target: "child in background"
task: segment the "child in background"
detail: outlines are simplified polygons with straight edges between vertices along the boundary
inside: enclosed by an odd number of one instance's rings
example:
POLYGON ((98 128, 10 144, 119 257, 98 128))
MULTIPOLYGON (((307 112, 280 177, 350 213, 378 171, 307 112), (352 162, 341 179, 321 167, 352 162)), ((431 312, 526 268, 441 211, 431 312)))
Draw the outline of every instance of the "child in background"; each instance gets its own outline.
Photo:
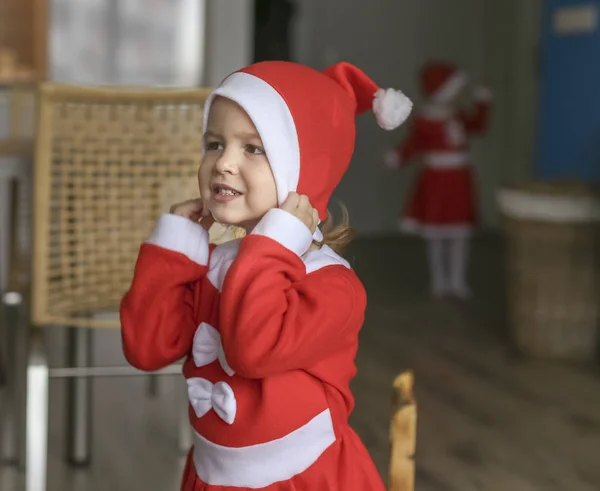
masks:
POLYGON ((348 167, 355 146, 355 116, 373 107, 382 128, 395 129, 409 115, 411 104, 399 91, 379 89, 362 71, 342 62, 322 72, 289 62, 261 62, 229 75, 205 104, 204 157, 198 172, 200 199, 172 206, 171 213, 161 216, 151 237, 141 247, 132 285, 121 304, 124 353, 131 364, 143 370, 157 370, 186 356, 183 372, 187 380, 194 439, 181 488, 186 491, 222 491, 251 488, 273 491, 384 491, 384 486, 367 451, 347 422, 355 402, 348 386, 355 374, 355 357, 366 304, 365 289, 346 261, 327 244, 343 245, 348 229, 346 224, 322 234, 317 224, 326 217, 328 200, 348 167), (207 229, 215 222, 242 227, 247 235, 215 247, 209 245, 207 229))
POLYGON ((445 62, 434 62, 426 65, 421 74, 422 88, 427 100, 415 118, 406 140, 399 146, 385 155, 384 160, 387 168, 398 169, 408 164, 416 157, 422 157, 424 165, 400 223, 401 230, 411 233, 418 233, 427 240, 428 257, 432 295, 437 298, 451 294, 461 299, 470 298, 471 292, 467 282, 467 272, 470 236, 477 218, 475 185, 471 157, 469 153, 469 136, 483 133, 487 128, 490 110, 491 93, 486 87, 476 87, 474 93, 474 110, 467 112, 460 108, 461 98, 468 78, 452 64, 445 62), (449 257, 449 269, 445 263, 446 251, 449 257))

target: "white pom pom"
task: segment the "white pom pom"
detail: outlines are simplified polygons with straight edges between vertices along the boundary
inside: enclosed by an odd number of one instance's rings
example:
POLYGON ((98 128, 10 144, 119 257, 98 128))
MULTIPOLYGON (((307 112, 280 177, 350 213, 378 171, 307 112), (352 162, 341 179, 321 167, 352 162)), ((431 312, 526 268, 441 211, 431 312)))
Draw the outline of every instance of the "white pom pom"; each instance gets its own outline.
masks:
POLYGON ((379 126, 386 130, 392 130, 398 127, 407 119, 411 112, 413 105, 410 99, 399 90, 391 89, 380 89, 376 92, 373 103, 373 109, 379 126))

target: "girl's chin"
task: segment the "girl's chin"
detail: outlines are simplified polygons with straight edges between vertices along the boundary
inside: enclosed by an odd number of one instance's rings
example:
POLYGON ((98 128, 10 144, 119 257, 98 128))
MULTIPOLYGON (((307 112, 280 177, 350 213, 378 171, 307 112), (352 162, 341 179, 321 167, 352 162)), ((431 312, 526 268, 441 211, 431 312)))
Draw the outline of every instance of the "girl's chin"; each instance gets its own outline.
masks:
POLYGON ((253 229, 260 220, 261 217, 244 216, 236 213, 228 213, 224 210, 211 210, 211 213, 215 222, 225 226, 239 227, 244 229, 249 232, 253 229))
POLYGON ((242 216, 238 213, 232 213, 225 210, 211 210, 212 218, 218 223, 228 226, 241 226, 240 224, 244 222, 244 216, 242 216))

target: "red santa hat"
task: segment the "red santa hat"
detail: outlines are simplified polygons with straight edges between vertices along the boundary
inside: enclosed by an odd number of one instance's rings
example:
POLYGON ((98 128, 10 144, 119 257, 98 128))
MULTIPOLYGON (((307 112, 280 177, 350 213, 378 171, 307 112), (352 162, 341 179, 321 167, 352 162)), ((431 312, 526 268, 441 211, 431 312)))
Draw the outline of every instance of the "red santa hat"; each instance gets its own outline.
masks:
POLYGON ((430 62, 424 66, 421 74, 422 86, 425 93, 432 102, 437 102, 442 103, 450 101, 464 88, 467 82, 467 76, 454 65, 447 62, 430 62))
POLYGON ((232 100, 241 106, 252 120, 261 138, 275 178, 280 205, 292 191, 307 195, 321 219, 325 219, 329 199, 348 167, 354 150, 356 116, 370 109, 374 111, 379 125, 389 131, 402 124, 411 112, 412 102, 400 92, 392 89, 381 89, 363 72, 349 63, 339 63, 321 72, 296 63, 277 61, 268 61, 255 64, 229 75, 207 100, 205 108, 205 126, 214 96, 221 96, 232 100))

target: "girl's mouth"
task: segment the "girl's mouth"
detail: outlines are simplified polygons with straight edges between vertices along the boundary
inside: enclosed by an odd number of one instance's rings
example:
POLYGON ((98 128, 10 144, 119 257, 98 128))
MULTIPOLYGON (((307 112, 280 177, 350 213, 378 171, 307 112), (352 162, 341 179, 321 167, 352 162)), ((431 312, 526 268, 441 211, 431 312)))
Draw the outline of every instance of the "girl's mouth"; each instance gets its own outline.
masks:
POLYGON ((216 184, 212 186, 213 198, 216 202, 227 202, 232 200, 242 195, 242 193, 228 185, 224 184, 216 184))

